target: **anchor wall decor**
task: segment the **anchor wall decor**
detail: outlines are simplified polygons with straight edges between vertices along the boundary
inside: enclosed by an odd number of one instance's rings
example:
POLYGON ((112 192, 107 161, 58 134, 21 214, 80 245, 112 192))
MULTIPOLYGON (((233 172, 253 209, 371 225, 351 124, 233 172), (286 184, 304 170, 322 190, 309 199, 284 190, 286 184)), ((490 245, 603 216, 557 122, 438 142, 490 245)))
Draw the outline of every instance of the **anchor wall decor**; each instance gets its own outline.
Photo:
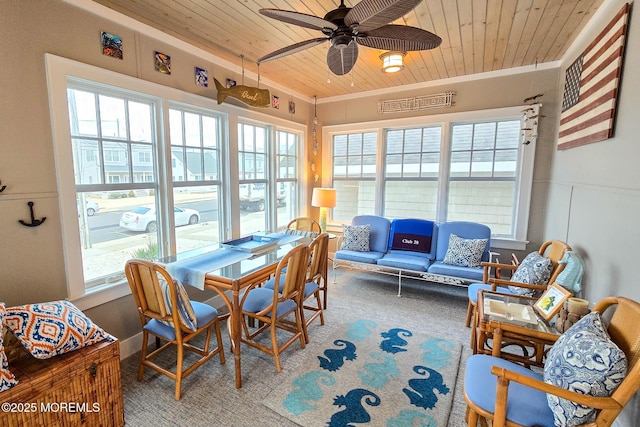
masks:
POLYGON ((30 211, 31 222, 29 223, 28 223, 23 220, 19 220, 19 224, 20 223, 25 226, 30 227, 36 227, 42 225, 46 219, 46 217, 42 217, 41 219, 36 219, 34 213, 33 207, 34 203, 33 201, 29 201, 28 204, 30 211))

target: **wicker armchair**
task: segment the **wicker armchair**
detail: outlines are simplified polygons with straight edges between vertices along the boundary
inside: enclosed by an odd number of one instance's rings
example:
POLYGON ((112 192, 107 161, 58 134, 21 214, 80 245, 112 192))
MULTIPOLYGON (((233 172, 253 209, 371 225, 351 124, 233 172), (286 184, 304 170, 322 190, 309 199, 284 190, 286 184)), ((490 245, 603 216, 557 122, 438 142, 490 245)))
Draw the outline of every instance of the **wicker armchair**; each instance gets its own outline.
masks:
POLYGON ((468 295, 469 299, 467 311, 466 326, 469 327, 474 314, 477 300, 477 295, 479 290, 485 290, 498 291, 504 293, 513 293, 508 286, 514 286, 531 289, 537 291, 543 291, 547 288, 548 284, 554 283, 556 278, 566 266, 558 262, 563 258, 565 251, 570 251, 571 247, 567 243, 557 240, 551 240, 542 244, 538 251, 539 254, 551 260, 552 264, 552 270, 550 278, 547 283, 541 284, 530 284, 511 281, 503 278, 499 275, 493 278, 489 277, 489 272, 492 268, 497 272, 511 271, 513 273, 518 267, 518 263, 505 264, 490 262, 482 262, 484 268, 483 283, 477 283, 471 284, 468 288, 468 295))
POLYGON ((469 426, 476 427, 479 420, 485 426, 490 419, 493 427, 533 425, 553 426, 554 418, 546 397, 551 395, 596 409, 595 420, 585 425, 590 427, 610 426, 625 406, 640 388, 640 308, 640 304, 624 297, 608 297, 598 303, 592 311, 603 313, 610 307, 616 306, 607 330, 611 340, 625 353, 627 364, 627 374, 609 397, 596 397, 558 387, 543 381, 543 377, 517 364, 498 358, 485 355, 473 355, 468 359, 465 377, 464 392, 467 405, 467 421, 469 426), (540 419, 549 420, 545 424, 540 419))

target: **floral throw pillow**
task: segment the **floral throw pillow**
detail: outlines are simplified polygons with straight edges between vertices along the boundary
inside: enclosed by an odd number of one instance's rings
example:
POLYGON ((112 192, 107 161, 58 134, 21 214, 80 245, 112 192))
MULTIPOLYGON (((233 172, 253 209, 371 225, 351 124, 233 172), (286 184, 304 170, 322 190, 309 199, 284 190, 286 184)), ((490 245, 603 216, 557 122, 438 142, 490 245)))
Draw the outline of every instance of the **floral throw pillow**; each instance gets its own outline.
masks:
MULTIPOLYGON (((605 397, 610 396, 624 379, 627 369, 627 360, 623 351, 611 340, 598 312, 592 312, 581 319, 563 334, 558 339, 549 351, 544 368, 544 382, 585 395, 605 397)), ((568 426, 575 426, 591 423, 595 418, 596 410, 556 396, 548 393, 547 398, 549 406, 554 414, 555 425, 568 426)))
MULTIPOLYGON (((549 281, 553 267, 552 261, 536 252, 532 252, 525 257, 512 276, 510 280, 514 282, 539 285, 545 284, 549 281)), ((530 296, 534 296, 535 290, 514 286, 509 286, 509 288, 514 294, 530 296)))
POLYGON ((350 250, 362 252, 369 252, 370 250, 369 242, 370 236, 370 224, 364 225, 343 225, 343 239, 342 250, 350 250))
POLYGON ((15 377, 10 371, 8 367, 7 357, 5 356, 2 332, 3 319, 5 314, 5 304, 0 302, 0 392, 9 389, 19 383, 15 377))
POLYGON ((80 310, 68 301, 58 301, 25 305, 6 308, 5 322, 29 353, 39 359, 47 359, 57 355, 69 352, 101 341, 109 337, 107 333, 94 323, 80 310))
POLYGON ((479 267, 481 264, 482 256, 485 250, 488 240, 489 239, 465 239, 453 233, 449 237, 449 246, 442 262, 446 264, 465 267, 479 267))

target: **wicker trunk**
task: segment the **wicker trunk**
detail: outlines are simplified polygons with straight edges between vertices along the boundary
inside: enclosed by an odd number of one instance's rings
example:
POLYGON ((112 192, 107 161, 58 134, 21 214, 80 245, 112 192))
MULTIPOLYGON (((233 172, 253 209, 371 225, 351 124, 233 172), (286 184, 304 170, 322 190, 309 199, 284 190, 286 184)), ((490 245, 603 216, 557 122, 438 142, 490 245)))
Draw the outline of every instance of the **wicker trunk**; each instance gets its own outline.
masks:
POLYGON ((10 361, 9 367, 20 383, 8 390, 0 393, 0 400, 3 409, 0 413, 0 426, 124 426, 124 416, 120 367, 119 340, 107 340, 84 348, 46 360, 40 360, 29 356, 10 361))

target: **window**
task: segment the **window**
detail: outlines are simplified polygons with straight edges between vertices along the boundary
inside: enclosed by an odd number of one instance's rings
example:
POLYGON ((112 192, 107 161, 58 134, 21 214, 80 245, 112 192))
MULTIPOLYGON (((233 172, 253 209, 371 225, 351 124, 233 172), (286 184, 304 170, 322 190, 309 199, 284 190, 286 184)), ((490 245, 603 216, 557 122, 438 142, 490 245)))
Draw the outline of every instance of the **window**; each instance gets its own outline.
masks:
POLYGON ((447 215, 448 220, 471 221, 480 222, 489 226, 494 236, 513 236, 514 214, 517 193, 516 189, 517 179, 521 120, 508 120, 452 125, 451 155, 447 215))
POLYGON ((391 218, 400 217, 410 217, 436 219, 437 214, 438 182, 440 166, 440 148, 442 131, 441 127, 423 128, 387 131, 386 137, 384 208, 384 215, 391 218))
POLYGON ((337 191, 337 206, 333 210, 332 219, 339 222, 350 222, 354 215, 375 214, 391 218, 408 217, 430 219, 438 222, 463 220, 483 223, 491 227, 495 246, 523 250, 526 238, 535 146, 535 141, 528 145, 522 144, 523 106, 510 108, 375 122, 365 129, 359 129, 357 124, 325 127, 323 138, 331 141, 331 153, 323 162, 331 166, 331 179, 323 182, 323 186, 333 186, 337 191))
POLYGON ((336 189, 337 205, 333 210, 333 218, 342 221, 349 221, 353 216, 365 214, 373 214, 375 210, 375 182, 377 174, 376 168, 377 150, 377 132, 369 132, 365 133, 356 133, 337 135, 333 137, 333 185, 336 189))
POLYGON ((267 150, 268 146, 267 139, 267 127, 244 123, 238 123, 238 164, 240 176, 239 181, 239 194, 240 206, 243 211, 241 215, 240 227, 241 235, 246 235, 254 232, 268 230, 268 225, 265 210, 269 203, 267 150))
POLYGON ((297 134, 291 132, 281 131, 276 131, 276 187, 277 211, 277 228, 285 227, 293 218, 297 217, 298 197, 298 147, 299 143, 297 134))

